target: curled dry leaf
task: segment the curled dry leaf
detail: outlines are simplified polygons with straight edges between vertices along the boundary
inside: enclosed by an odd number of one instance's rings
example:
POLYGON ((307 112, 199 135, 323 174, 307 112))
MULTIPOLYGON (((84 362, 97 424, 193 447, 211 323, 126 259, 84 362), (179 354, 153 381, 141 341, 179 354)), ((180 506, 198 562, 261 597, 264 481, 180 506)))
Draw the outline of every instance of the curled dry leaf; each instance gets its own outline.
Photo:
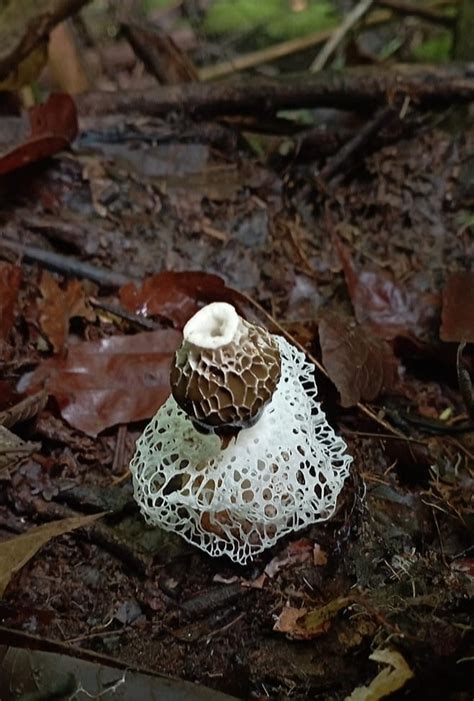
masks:
POLYGON ((18 463, 35 451, 41 449, 41 444, 28 442, 24 441, 15 434, 10 431, 4 426, 0 425, 0 474, 4 469, 12 468, 18 463))
POLYGON ((201 305, 216 301, 225 301, 237 306, 244 300, 238 292, 226 286, 224 280, 216 275, 200 272, 177 272, 167 271, 146 278, 141 287, 137 289, 136 285, 132 282, 125 285, 121 288, 119 293, 122 306, 129 311, 146 316, 158 315, 169 320, 178 328, 182 328, 191 316, 196 313, 201 305))
POLYGON ((357 270, 348 249, 338 238, 334 237, 337 252, 342 265, 348 290, 358 322, 369 325, 374 333, 388 341, 398 336, 412 335, 423 338, 429 330, 437 313, 439 304, 437 296, 429 293, 422 293, 400 285, 389 272, 378 270, 357 270))
POLYGON ((370 401, 374 399, 383 391, 393 386, 396 374, 397 361, 389 345, 349 318, 328 313, 321 318, 319 324, 319 336, 322 352, 322 362, 340 394, 342 407, 352 406, 363 400, 370 401))
POLYGON ((309 611, 304 608, 299 609, 290 606, 286 606, 279 615, 273 629, 278 632, 283 632, 293 639, 309 639, 325 633, 329 628, 331 624, 331 620, 336 616, 338 612, 347 607, 351 600, 346 597, 338 597, 324 606, 309 611))
POLYGON ((442 299, 442 321, 440 334, 442 341, 455 342, 474 342, 474 272, 455 272, 450 275, 443 290, 442 299))
POLYGON ((66 94, 58 93, 50 96, 45 104, 32 107, 29 111, 30 133, 22 142, 0 155, 0 175, 8 173, 28 164, 51 156, 69 146, 76 136, 78 131, 77 113, 75 104, 72 98, 66 94))
POLYGON ((39 318, 40 326, 50 341, 55 351, 60 352, 66 345, 70 319, 74 317, 83 317, 90 321, 95 321, 95 313, 88 305, 85 298, 85 293, 81 282, 75 279, 69 280, 65 289, 61 288, 55 278, 48 271, 43 271, 39 287, 43 298, 38 304, 40 313, 39 318))
POLYGON ((87 526, 104 515, 104 513, 91 515, 72 517, 49 523, 33 528, 13 538, 0 542, 0 597, 2 596, 12 576, 22 568, 38 551, 44 545, 53 538, 81 527, 87 526))
POLYGON ((181 340, 181 334, 172 328, 126 336, 116 336, 99 341, 81 343, 70 347, 66 358, 57 357, 46 360, 38 367, 30 380, 29 386, 35 389, 42 384, 47 392, 56 398, 63 418, 72 426, 93 437, 110 426, 150 418, 170 394, 169 377, 171 359, 181 340))
POLYGON ((369 657, 371 660, 387 665, 371 682, 368 686, 357 687, 350 696, 346 697, 345 701, 376 701, 390 695, 399 689, 403 687, 408 680, 413 677, 413 673, 402 655, 398 652, 392 649, 380 649, 373 652, 369 657))
POLYGON ((7 340, 9 334, 13 326, 15 310, 21 281, 21 270, 18 266, 4 262, 0 262, 0 340, 7 340))

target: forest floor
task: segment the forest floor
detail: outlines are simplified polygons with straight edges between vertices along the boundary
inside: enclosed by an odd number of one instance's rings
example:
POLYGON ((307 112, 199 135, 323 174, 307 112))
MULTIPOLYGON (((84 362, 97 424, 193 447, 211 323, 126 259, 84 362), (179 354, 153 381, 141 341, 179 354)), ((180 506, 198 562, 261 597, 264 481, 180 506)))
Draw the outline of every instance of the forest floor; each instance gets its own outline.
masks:
MULTIPOLYGON (((457 355, 459 340, 473 341, 474 255, 474 132, 453 127, 454 111, 386 113, 374 137, 336 167, 324 170, 341 149, 374 115, 313 109, 313 116, 325 129, 293 133, 284 119, 274 120, 271 138, 247 116, 197 118, 178 110, 167 116, 87 113, 79 98, 79 132, 69 151, 9 173, 2 183, 0 259, 0 440, 0 560, 5 593, 0 602, 0 643, 74 656, 85 663, 169 675, 240 698, 346 699, 357 686, 369 685, 381 669, 391 670, 384 692, 394 698, 466 701, 472 698, 472 646, 474 430, 468 407, 473 359, 472 344, 457 355), (128 467, 136 440, 169 391, 167 371, 184 323, 204 302, 234 299, 242 313, 299 344, 319 364, 315 369, 322 404, 333 427, 344 439, 354 460, 333 519, 286 537, 243 567, 223 558, 213 559, 172 534, 146 526, 135 504, 128 467), (25 552, 21 534, 32 527, 81 516, 80 529, 54 538, 48 530, 25 552), (18 552, 5 576, 6 537, 18 552)), ((4 656, 1 669, 28 698, 63 698, 51 679, 34 682, 43 696, 29 697, 23 658, 4 656)), ((11 694, 0 682, 1 699, 20 698, 11 694)), ((128 698, 144 697, 132 686, 128 698)))

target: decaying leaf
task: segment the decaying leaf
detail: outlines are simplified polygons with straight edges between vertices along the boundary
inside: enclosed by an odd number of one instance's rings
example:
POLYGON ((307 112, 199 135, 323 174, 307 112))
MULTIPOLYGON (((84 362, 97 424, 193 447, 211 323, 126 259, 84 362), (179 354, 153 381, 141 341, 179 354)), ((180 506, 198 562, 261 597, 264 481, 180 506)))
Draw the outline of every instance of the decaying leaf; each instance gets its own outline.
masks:
POLYGON ((0 82, 0 91, 16 91, 21 89, 21 88, 34 82, 42 71, 48 59, 48 41, 43 41, 30 53, 4 78, 0 82))
POLYGON ((72 98, 66 94, 57 93, 50 96, 47 102, 43 105, 36 105, 29 110, 30 132, 20 143, 0 155, 0 175, 8 173, 25 165, 51 156, 67 147, 76 136, 78 131, 77 113, 75 104, 72 98))
POLYGON ((94 342, 86 342, 74 345, 69 350, 66 358, 57 357, 46 360, 37 369, 30 380, 30 386, 35 388, 44 383, 45 390, 56 398, 63 418, 72 426, 91 436, 95 436, 106 428, 118 424, 150 418, 169 395, 169 371, 172 357, 181 340, 181 333, 172 329, 164 329, 152 332, 145 332, 128 336, 117 336, 94 342))
POLYGON ((33 528, 13 538, 0 542, 0 597, 2 596, 13 575, 21 569, 38 551, 44 545, 53 538, 81 527, 87 526, 104 515, 104 513, 73 517, 49 523, 33 528))
POLYGON ((341 404, 345 407, 353 406, 362 400, 370 401, 376 398, 381 392, 390 388, 394 383, 397 366, 396 359, 387 343, 374 335, 367 329, 357 324, 354 320, 333 314, 325 314, 319 321, 319 336, 322 352, 323 364, 341 396, 341 404))
POLYGON ((403 657, 400 653, 392 649, 380 649, 373 652, 369 657, 371 660, 387 665, 371 682, 368 686, 357 687, 345 701, 377 701, 391 694, 404 686, 407 681, 414 676, 412 671, 403 657))
POLYGON ((12 328, 14 321, 15 306, 17 302, 18 294, 21 281, 21 270, 18 266, 4 262, 0 262, 0 340, 6 340, 12 328))
POLYGON ((59 352, 65 347, 69 329, 69 320, 74 317, 82 317, 91 321, 95 321, 95 313, 87 304, 82 283, 75 279, 69 280, 65 289, 61 288, 55 278, 48 271, 43 271, 40 284, 40 289, 43 298, 39 303, 39 321, 42 329, 50 341, 55 351, 59 352))
POLYGON ((239 303, 240 297, 238 292, 227 287, 223 279, 216 275, 199 272, 177 272, 167 271, 152 276, 145 279, 141 287, 137 289, 135 283, 128 283, 120 289, 120 301, 125 309, 146 316, 158 315, 172 321, 177 328, 182 328, 187 321, 199 308, 201 303, 208 303, 216 301, 226 301, 235 305, 239 303))
POLYGON ((14 467, 17 463, 30 455, 35 451, 41 448, 41 444, 24 441, 10 431, 4 426, 0 425, 0 472, 6 469, 14 467))
POLYGON ((272 578, 281 570, 286 568, 309 560, 313 551, 314 544, 309 538, 303 538, 292 543, 268 563, 264 570, 265 574, 272 578))
POLYGON ((336 616, 338 612, 347 607, 351 600, 346 597, 338 597, 324 606, 309 611, 304 608, 295 608, 291 606, 286 606, 280 614, 272 630, 286 633, 290 638, 303 640, 312 638, 325 633, 329 629, 332 619, 336 616))
POLYGON ((343 269, 348 290, 358 323, 369 325, 374 333, 389 341, 397 336, 412 335, 422 338, 432 325, 438 306, 438 300, 435 295, 418 292, 398 283, 389 272, 381 270, 357 270, 348 249, 339 239, 335 238, 336 247, 343 269))
POLYGON ((455 342, 474 342, 474 272, 455 272, 450 275, 443 290, 442 299, 442 321, 440 334, 442 341, 455 342))
POLYGON ((44 391, 41 391, 22 400, 0 413, 0 425, 9 428, 17 423, 29 420, 37 415, 45 407, 48 397, 44 391))

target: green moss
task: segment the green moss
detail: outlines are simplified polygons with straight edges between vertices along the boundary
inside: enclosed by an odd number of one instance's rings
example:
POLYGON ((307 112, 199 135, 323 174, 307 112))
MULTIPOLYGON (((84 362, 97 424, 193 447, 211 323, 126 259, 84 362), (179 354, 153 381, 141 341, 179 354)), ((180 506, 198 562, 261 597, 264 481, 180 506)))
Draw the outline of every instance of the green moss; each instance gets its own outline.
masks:
POLYGON ((451 55, 453 38, 451 32, 447 30, 439 33, 438 35, 427 40, 414 49, 413 54, 414 58, 417 60, 429 62, 443 62, 449 60, 451 55))
POLYGON ((282 40, 333 27, 337 24, 338 20, 330 0, 319 0, 308 3, 308 7, 300 12, 291 12, 288 0, 215 0, 208 12, 205 23, 205 31, 211 35, 218 35, 232 33, 238 34, 260 29, 263 35, 273 40, 282 40))

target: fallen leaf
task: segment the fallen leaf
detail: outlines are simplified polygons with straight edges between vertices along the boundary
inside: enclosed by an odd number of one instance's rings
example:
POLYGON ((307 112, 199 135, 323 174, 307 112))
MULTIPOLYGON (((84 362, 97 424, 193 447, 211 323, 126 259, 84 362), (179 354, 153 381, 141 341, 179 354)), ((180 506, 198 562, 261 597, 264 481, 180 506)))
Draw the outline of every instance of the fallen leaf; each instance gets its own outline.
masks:
POLYGON ((369 325, 374 333, 386 340, 390 340, 398 336, 413 334, 417 337, 424 337, 433 325, 439 306, 437 296, 429 293, 423 293, 399 284, 389 272, 380 270, 357 270, 348 249, 338 238, 334 237, 337 251, 342 265, 348 290, 358 323, 369 325))
POLYGON ((179 272, 165 271, 145 279, 141 287, 137 289, 136 285, 132 282, 125 285, 119 291, 120 300, 123 307, 132 312, 146 316, 158 315, 172 321, 177 328, 182 328, 191 316, 198 311, 201 303, 208 303, 216 301, 224 301, 237 305, 243 298, 238 292, 226 286, 224 280, 216 275, 199 272, 179 272))
POLYGON ((24 86, 30 85, 35 82, 43 69, 48 59, 48 41, 43 41, 21 61, 18 64, 10 73, 0 80, 0 92, 12 92, 20 90, 24 86))
POLYGON ((269 562, 265 568, 264 573, 272 579, 280 570, 309 560, 313 549, 313 542, 307 538, 303 538, 292 543, 269 562))
POLYGON ((172 328, 126 336, 116 336, 98 341, 80 343, 69 348, 66 358, 58 357, 47 359, 39 366, 30 379, 29 389, 37 389, 42 383, 48 393, 56 398, 63 418, 72 426, 93 437, 110 426, 150 418, 170 394, 169 374, 172 357, 181 340, 181 334, 172 328))
POLYGON ((442 294, 442 320, 440 334, 442 340, 449 342, 474 342, 474 272, 456 272, 449 275, 442 294))
POLYGON ((404 686, 407 681, 414 676, 412 671, 401 654, 392 649, 380 649, 373 652, 368 659, 387 665, 370 683, 369 686, 356 687, 350 696, 346 697, 345 701, 377 701, 393 693, 404 686))
POLYGON ((43 271, 39 287, 43 298, 38 305, 40 314, 39 319, 40 326, 50 341, 55 352, 59 352, 65 347, 68 335, 70 319, 74 317, 83 317, 91 321, 95 321, 95 312, 86 304, 85 292, 81 282, 74 279, 68 281, 66 289, 62 289, 54 277, 48 271, 43 271))
POLYGON ((310 639, 325 633, 329 628, 331 624, 331 619, 335 617, 339 611, 348 606, 350 599, 346 597, 340 597, 321 607, 309 611, 304 608, 298 609, 290 606, 286 606, 279 615, 272 630, 279 632, 285 632, 290 638, 303 640, 310 639))
POLYGON ((78 131, 77 113, 75 103, 69 95, 61 93, 51 95, 45 104, 32 107, 28 113, 30 124, 30 134, 21 142, 0 155, 0 175, 5 174, 31 163, 51 156, 67 147, 76 136, 78 131))
POLYGON ((104 513, 68 518, 35 527, 13 538, 0 542, 0 597, 2 596, 13 575, 21 569, 38 551, 44 545, 53 538, 81 527, 87 526, 104 515, 104 513))
POLYGON ((4 262, 0 262, 0 340, 7 340, 9 334, 13 326, 15 311, 21 280, 21 270, 18 266, 4 262))
POLYGON ((35 451, 41 449, 41 444, 28 442, 24 441, 15 434, 10 431, 4 426, 0 425, 0 472, 5 469, 14 467, 17 463, 30 455, 35 451))
POLYGON ((328 559, 327 554, 321 547, 318 543, 315 543, 313 550, 313 564, 316 566, 326 566, 328 559))
POLYGON ((397 360, 388 344, 349 318, 326 312, 319 321, 319 338, 322 351, 322 362, 341 396, 341 404, 345 407, 353 406, 362 400, 370 401, 376 398, 381 392, 390 388, 394 383, 397 366, 397 360))

